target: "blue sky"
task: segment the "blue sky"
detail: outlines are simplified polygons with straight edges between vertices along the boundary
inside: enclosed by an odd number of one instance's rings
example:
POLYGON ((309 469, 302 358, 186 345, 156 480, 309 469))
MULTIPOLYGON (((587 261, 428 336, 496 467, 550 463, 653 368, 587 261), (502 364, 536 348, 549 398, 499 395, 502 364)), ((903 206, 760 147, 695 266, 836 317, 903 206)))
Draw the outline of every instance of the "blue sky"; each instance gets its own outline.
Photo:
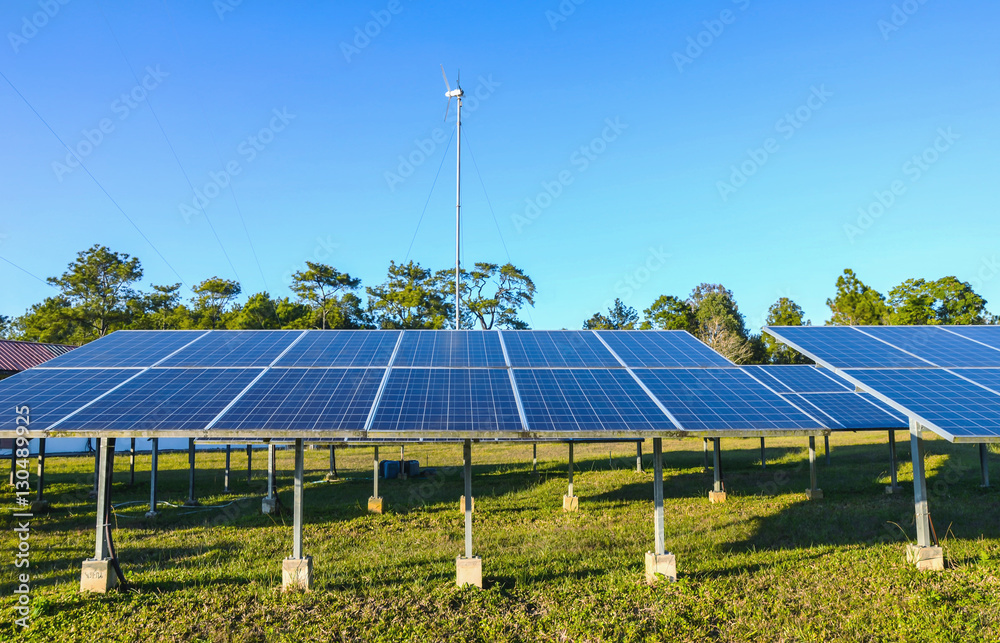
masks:
MULTIPOLYGON (((5 144, 0 160, 0 256, 41 278, 59 274, 79 251, 97 243, 141 257, 149 283, 196 282, 213 275, 240 279, 246 292, 288 296, 288 275, 310 259, 329 263, 373 285, 383 281, 389 261, 405 259, 425 202, 428 206, 408 257, 435 269, 454 265, 454 142, 454 105, 447 125, 441 63, 468 93, 463 130, 464 262, 511 260, 534 278, 539 290, 530 320, 535 328, 575 328, 617 296, 641 311, 660 294, 686 295, 699 282, 718 282, 733 290, 750 326, 758 329, 769 305, 783 295, 800 303, 815 324, 825 320, 836 277, 848 266, 883 293, 906 278, 953 275, 972 284, 1000 312, 1000 227, 994 186, 1000 158, 1000 48, 995 33, 1000 7, 990 2, 847 0, 819 3, 738 1, 601 3, 594 0, 488 3, 211 1, 134 3, 88 0, 17 0, 0 7, 0 69, 45 123, 0 79, 0 112, 5 144), (82 157, 86 170, 65 163, 68 152, 46 125, 82 157), (195 207, 192 186, 210 197, 195 207)), ((0 314, 16 315, 54 290, 0 260, 0 314)))

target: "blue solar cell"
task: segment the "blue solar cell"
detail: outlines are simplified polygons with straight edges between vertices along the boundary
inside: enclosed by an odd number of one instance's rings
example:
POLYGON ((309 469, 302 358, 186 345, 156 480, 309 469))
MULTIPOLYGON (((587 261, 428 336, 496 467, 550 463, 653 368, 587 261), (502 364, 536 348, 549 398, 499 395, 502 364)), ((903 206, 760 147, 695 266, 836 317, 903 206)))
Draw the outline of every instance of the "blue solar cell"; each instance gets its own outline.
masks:
POLYGON ((253 429, 268 430, 363 430, 384 372, 385 368, 326 368, 294 369, 272 368, 266 373, 226 412, 212 428, 231 430, 253 429))
POLYGON ((946 332, 955 333, 964 337, 999 350, 1000 350, 1000 326, 994 325, 958 326, 950 326, 940 328, 946 332))
POLYGON ((808 393, 784 396, 790 401, 814 416, 819 412, 828 417, 833 423, 830 427, 850 430, 871 429, 908 429, 908 423, 884 411, 879 407, 871 403, 867 397, 853 392, 840 392, 838 393, 808 393))
POLYGON ((798 410, 780 396, 762 385, 740 368, 725 369, 636 369, 635 373, 685 429, 696 430, 755 429, 762 430, 785 429, 809 429, 822 428, 820 423, 798 410))
POLYGON ((150 366, 205 334, 207 331, 167 331, 137 330, 135 331, 117 331, 58 357, 48 361, 36 368, 97 368, 142 367, 150 366))
POLYGON ((66 430, 202 430, 260 373, 260 369, 171 369, 149 369, 60 424, 58 428, 66 430))
POLYGON ((514 369, 515 380, 530 431, 620 431, 673 430, 677 428, 649 396, 626 371, 619 369, 514 369))
POLYGON ((1000 396, 954 374, 940 369, 873 369, 869 370, 846 370, 846 374, 858 380, 866 388, 887 398, 943 431, 946 437, 977 438, 995 438, 1000 436, 1000 396))
POLYGON ((826 371, 809 365, 769 365, 767 366, 750 366, 742 367, 766 385, 770 386, 778 392, 812 393, 853 391, 854 387, 826 371))
POLYGON ((408 330, 404 332, 393 366, 446 367, 505 367, 506 365, 498 334, 494 331, 408 330))
POLYGON ((789 326, 785 327, 769 327, 765 329, 802 352, 819 361, 837 368, 879 368, 928 367, 932 364, 888 345, 852 327, 842 326, 789 326))
POLYGON ((42 430, 140 372, 138 369, 101 369, 73 370, 33 368, 0 381, 0 407, 10 414, 9 425, 13 425, 15 407, 29 406, 29 417, 31 430, 42 430))
POLYGON ((211 332, 206 336, 162 362, 159 366, 170 367, 243 367, 268 366, 305 331, 235 331, 221 330, 211 332))
POLYGON ((309 332, 283 355, 274 365, 284 367, 356 367, 387 366, 401 331, 391 330, 314 330, 309 332))
POLYGON ((877 326, 861 329, 864 333, 885 341, 900 349, 929 361, 938 366, 945 367, 1000 367, 1000 351, 983 345, 942 329, 937 326, 877 326))
POLYGON ((518 432, 523 431, 508 373, 505 369, 463 369, 393 368, 390 374, 373 419, 371 430, 392 432, 409 431, 441 432, 450 431, 503 431, 518 432))
POLYGON ((963 377, 988 388, 997 393, 1000 393, 1000 369, 952 369, 952 372, 963 377))
POLYGON ((517 367, 548 367, 552 368, 571 367, 614 368, 622 366, 592 331, 500 331, 512 366, 517 367))
POLYGON ((732 367, 733 363, 717 353, 685 331, 622 331, 598 331, 599 335, 622 360, 629 367, 657 368, 662 367, 732 367))

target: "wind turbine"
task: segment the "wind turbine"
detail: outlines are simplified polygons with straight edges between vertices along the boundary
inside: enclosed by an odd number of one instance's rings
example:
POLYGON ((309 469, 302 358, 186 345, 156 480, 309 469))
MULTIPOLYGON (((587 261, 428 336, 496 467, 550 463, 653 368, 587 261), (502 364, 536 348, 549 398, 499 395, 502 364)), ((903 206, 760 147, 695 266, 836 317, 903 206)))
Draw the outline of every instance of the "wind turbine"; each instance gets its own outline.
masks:
POLYGON ((455 285, 455 329, 460 329, 460 309, 461 305, 460 292, 461 283, 460 264, 461 196, 461 116, 463 91, 460 86, 460 73, 456 82, 457 87, 453 91, 450 85, 442 63, 441 68, 447 91, 445 95, 448 99, 445 116, 446 121, 452 97, 456 99, 457 105, 457 130, 456 134, 457 146, 456 179, 456 248, 455 285))

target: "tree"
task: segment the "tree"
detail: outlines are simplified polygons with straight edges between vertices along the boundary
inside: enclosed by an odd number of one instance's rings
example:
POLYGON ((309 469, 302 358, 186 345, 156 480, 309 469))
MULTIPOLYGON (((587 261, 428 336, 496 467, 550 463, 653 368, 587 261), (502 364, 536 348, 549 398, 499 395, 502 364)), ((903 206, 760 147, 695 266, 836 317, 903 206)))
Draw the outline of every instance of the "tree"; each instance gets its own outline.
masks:
POLYGON ((221 278, 216 276, 205 280, 193 287, 195 295, 193 299, 195 315, 201 328, 217 328, 232 301, 241 293, 241 287, 238 282, 221 278))
POLYGON ((67 297, 59 296, 46 298, 43 302, 35 304, 23 315, 13 320, 9 335, 17 340, 67 344, 81 344, 94 338, 90 328, 82 326, 73 312, 73 307, 67 297))
POLYGON ((253 294, 242 306, 235 306, 232 313, 227 320, 226 327, 230 329, 246 330, 261 329, 278 329, 282 327, 278 317, 275 303, 266 292, 253 294))
POLYGON ((589 330, 634 330, 639 317, 634 308, 625 305, 620 299, 616 298, 614 304, 609 308, 607 316, 600 313, 595 313, 591 318, 584 322, 583 328, 589 330))
POLYGON ((0 314, 0 338, 7 338, 9 333, 12 328, 12 320, 8 317, 0 314))
POLYGON ((133 320, 129 328, 138 329, 173 329, 184 328, 190 325, 190 311, 179 303, 181 283, 176 283, 169 285, 152 285, 152 293, 143 293, 130 302, 133 309, 133 320))
MULTIPOLYGON (((525 329, 529 326, 518 316, 520 309, 526 305, 534 306, 535 285, 532 280, 520 269, 509 263, 500 266, 491 263, 477 262, 471 272, 463 274, 462 301, 463 312, 467 311, 472 319, 484 330, 496 328, 525 329)), ((454 271, 444 280, 446 291, 454 292, 454 271)))
POLYGON ((740 364, 750 362, 754 356, 754 350, 745 328, 744 318, 739 312, 731 292, 720 286, 704 293, 696 299, 693 292, 692 301, 699 301, 695 310, 696 336, 710 347, 734 362, 740 364))
POLYGON ((959 281, 955 276, 946 276, 932 283, 931 293, 935 300, 935 320, 941 324, 984 324, 991 320, 991 315, 985 310, 986 300, 972 290, 970 283, 959 281))
MULTIPOLYGON (((786 297, 781 297, 769 308, 766 322, 767 326, 794 326, 811 325, 810 320, 804 320, 804 311, 798 304, 786 297)), ((772 336, 764 333, 761 337, 765 360, 775 364, 805 364, 812 362, 796 351, 775 340, 772 336)))
POLYGON ((103 337, 112 330, 126 326, 130 320, 131 314, 129 302, 138 296, 131 286, 141 278, 143 273, 139 260, 123 253, 112 252, 105 246, 95 245, 87 250, 78 253, 77 258, 60 277, 47 279, 49 283, 57 287, 71 307, 69 314, 94 337, 103 337))
POLYGON ((876 291, 860 281, 852 270, 846 268, 843 275, 838 278, 836 284, 837 292, 834 298, 826 300, 832 314, 829 324, 834 325, 883 325, 889 312, 884 297, 876 291))
POLYGON ((453 306, 448 303, 440 276, 410 260, 406 265, 391 262, 388 271, 387 280, 379 286, 365 288, 369 298, 369 308, 379 327, 384 328, 438 329, 448 327, 453 306))
POLYGON ((696 323, 694 311, 688 302, 674 296, 660 295, 651 306, 643 311, 644 320, 640 328, 646 330, 653 329, 666 330, 685 330, 690 332, 695 329, 696 323))
MULTIPOLYGON (((320 327, 324 329, 328 328, 327 320, 330 309, 338 303, 337 293, 354 290, 360 286, 361 280, 353 277, 346 273, 342 273, 328 265, 306 261, 308 270, 295 272, 292 277, 293 282, 291 288, 301 301, 307 302, 316 307, 320 320, 320 327)), ((334 328, 339 326, 328 326, 334 328)))

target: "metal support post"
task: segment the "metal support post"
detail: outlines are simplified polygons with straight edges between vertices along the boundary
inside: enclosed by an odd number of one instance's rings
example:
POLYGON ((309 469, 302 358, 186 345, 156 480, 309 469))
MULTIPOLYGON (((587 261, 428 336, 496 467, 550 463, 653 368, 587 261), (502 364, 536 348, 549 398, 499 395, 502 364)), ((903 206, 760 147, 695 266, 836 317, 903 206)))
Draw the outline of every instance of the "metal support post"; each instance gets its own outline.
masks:
POLYGON ((766 457, 765 442, 765 438, 761 437, 760 440, 760 450, 761 468, 766 470, 766 457))
POLYGON ((982 476, 982 487, 987 488, 990 486, 988 464, 988 448, 986 443, 979 443, 979 452, 982 476))
POLYGON ((897 460, 895 430, 889 430, 888 434, 890 457, 890 478, 891 482, 890 486, 886 489, 887 493, 896 493, 900 488, 898 485, 897 474, 898 465, 897 460))
POLYGON ((714 492, 719 493, 724 491, 724 487, 722 478, 721 457, 721 444, 719 438, 714 438, 713 463, 713 470, 714 484, 713 488, 714 492))
POLYGON ((825 464, 830 466, 830 443, 829 436, 825 434, 824 439, 824 450, 825 464))
MULTIPOLYGON (((537 443, 533 443, 533 467, 532 472, 537 475, 537 462, 538 464, 537 455, 537 443)), ((13 476, 13 472, 12 475, 13 476)))
POLYGON ((464 466, 465 510, 465 558, 473 558, 472 524, 473 499, 472 492, 472 467, 471 440, 466 439, 463 446, 464 466))
POLYGON ((246 447, 247 455, 247 480, 248 486, 252 481, 252 459, 253 447, 249 443, 246 447))
POLYGON ((910 424, 911 442, 911 453, 914 487, 915 515, 918 547, 931 547, 931 535, 924 461, 924 447, 919 424, 912 420, 910 424))
POLYGON ((195 445, 194 438, 189 438, 189 445, 188 449, 189 461, 189 495, 184 504, 186 506, 198 506, 200 503, 196 500, 195 485, 195 445))
POLYGON ((378 488, 379 482, 379 446, 374 446, 373 472, 373 498, 377 499, 380 497, 378 488))
POLYGON ((636 464, 636 473, 643 473, 642 451, 643 447, 643 441, 639 440, 636 444, 637 451, 636 464))
POLYGON ((224 478, 224 493, 230 493, 231 454, 231 445, 227 444, 226 446, 224 478))
POLYGON ((709 458, 709 447, 708 449, 709 438, 703 438, 703 446, 704 466, 704 470, 707 472, 710 467, 709 458))
POLYGON ((158 438, 151 439, 151 467, 150 490, 150 497, 149 510, 146 515, 147 518, 153 518, 157 516, 157 489, 158 467, 158 438))
POLYGON ((129 458, 130 468, 129 487, 133 486, 135 481, 135 471, 136 439, 130 439, 129 458))
POLYGON ((302 558, 303 496, 304 458, 303 440, 300 438, 295 440, 295 467, 293 513, 293 558, 298 559, 302 558))
POLYGON ((574 497, 573 488, 573 475, 574 453, 574 443, 569 441, 568 450, 569 455, 568 460, 568 497, 574 497))
POLYGON ((268 444, 268 483, 267 497, 272 500, 276 494, 276 448, 274 444, 268 444))
POLYGON ((654 554, 659 555, 665 554, 664 506, 663 496, 662 449, 662 438, 653 438, 654 470, 654 520, 655 542, 654 554))

